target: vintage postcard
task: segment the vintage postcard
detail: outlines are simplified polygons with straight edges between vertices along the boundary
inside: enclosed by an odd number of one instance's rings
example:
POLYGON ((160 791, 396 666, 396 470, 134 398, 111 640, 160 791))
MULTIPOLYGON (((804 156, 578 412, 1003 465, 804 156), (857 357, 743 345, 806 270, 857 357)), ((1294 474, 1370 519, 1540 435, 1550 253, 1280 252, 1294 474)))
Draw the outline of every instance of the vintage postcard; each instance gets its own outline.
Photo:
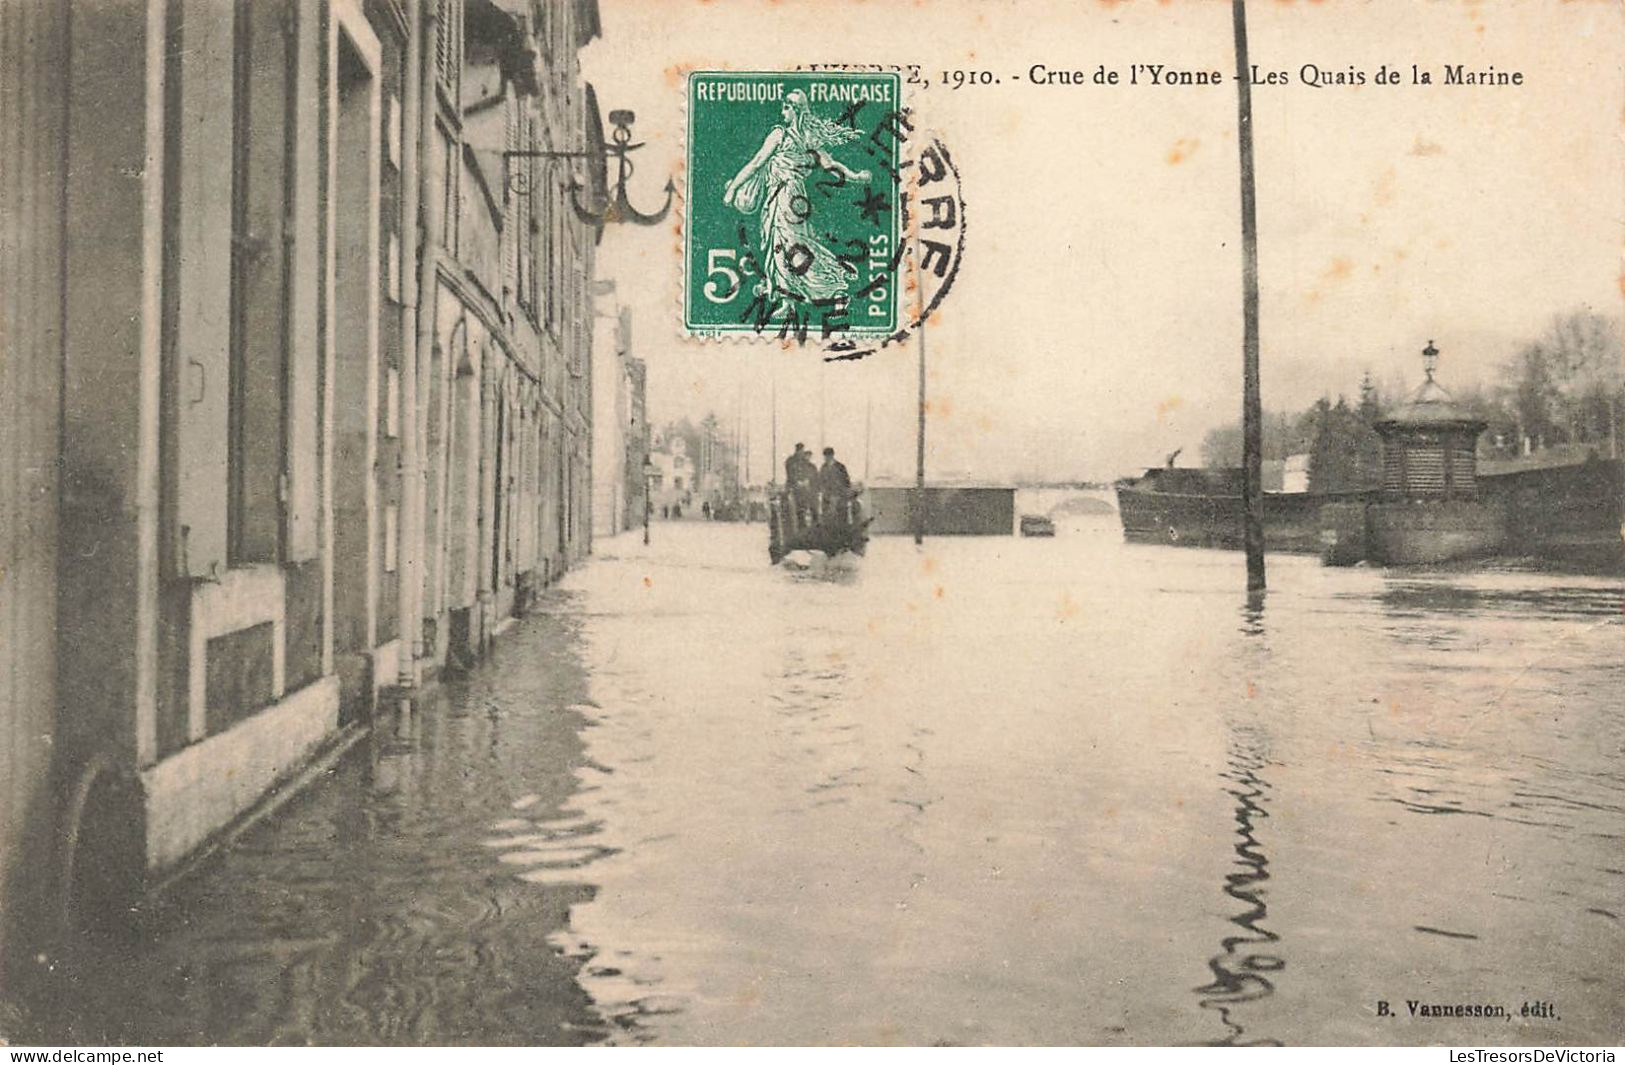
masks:
POLYGON ((1452 1047, 1453 1061, 1613 1061, 1625 1036, 1625 67, 1620 4, 1365 0, 9 0, 0 6, 0 727, 0 1040, 11 1046, 1343 1046, 1452 1047), (1548 1052, 1493 1060, 1474 1047, 1548 1052))

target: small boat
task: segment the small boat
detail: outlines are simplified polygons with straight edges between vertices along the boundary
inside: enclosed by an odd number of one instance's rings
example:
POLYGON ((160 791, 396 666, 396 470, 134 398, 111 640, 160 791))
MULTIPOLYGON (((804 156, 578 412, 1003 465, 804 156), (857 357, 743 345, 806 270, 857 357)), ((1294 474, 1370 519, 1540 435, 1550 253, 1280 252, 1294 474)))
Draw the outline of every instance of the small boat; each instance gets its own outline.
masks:
POLYGON ((805 515, 796 505, 789 491, 781 489, 771 494, 769 510, 769 554, 772 565, 777 565, 794 552, 817 552, 830 559, 845 554, 862 557, 867 547, 870 518, 865 517, 856 490, 851 493, 843 507, 831 508, 815 516, 805 515))
POLYGON ((1045 515, 1026 514, 1021 516, 1019 526, 1020 534, 1025 537, 1055 537, 1055 528, 1052 519, 1045 515))

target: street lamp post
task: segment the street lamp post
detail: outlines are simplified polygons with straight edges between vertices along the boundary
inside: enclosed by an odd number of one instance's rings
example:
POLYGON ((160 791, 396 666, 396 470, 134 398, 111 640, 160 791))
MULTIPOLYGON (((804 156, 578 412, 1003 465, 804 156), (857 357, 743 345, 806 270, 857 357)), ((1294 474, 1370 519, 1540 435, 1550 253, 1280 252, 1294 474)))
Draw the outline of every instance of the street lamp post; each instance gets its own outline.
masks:
POLYGON ((645 495, 643 530, 643 542, 645 546, 650 545, 650 530, 652 511, 652 484, 654 469, 654 464, 646 455, 643 464, 645 495))

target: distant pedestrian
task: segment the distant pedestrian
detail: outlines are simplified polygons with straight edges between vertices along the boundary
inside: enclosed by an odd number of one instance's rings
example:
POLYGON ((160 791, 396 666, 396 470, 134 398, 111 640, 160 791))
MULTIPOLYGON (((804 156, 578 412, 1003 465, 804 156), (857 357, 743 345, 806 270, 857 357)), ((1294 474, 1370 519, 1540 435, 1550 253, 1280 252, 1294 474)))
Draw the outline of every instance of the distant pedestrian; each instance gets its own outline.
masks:
POLYGON ((702 515, 706 520, 710 520, 713 516, 713 511, 709 500, 702 502, 702 515))

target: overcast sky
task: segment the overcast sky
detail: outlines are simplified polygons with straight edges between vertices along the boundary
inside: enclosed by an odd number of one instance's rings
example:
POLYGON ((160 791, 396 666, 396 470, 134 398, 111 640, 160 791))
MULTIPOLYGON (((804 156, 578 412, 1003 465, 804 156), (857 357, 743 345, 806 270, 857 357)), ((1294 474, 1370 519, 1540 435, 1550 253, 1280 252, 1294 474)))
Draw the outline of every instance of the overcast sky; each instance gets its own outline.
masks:
MULTIPOLYGON (((637 111, 634 202, 647 210, 684 157, 684 75, 688 69, 783 69, 810 62, 916 63, 934 84, 910 97, 919 124, 939 132, 959 164, 969 222, 963 270, 928 338, 932 403, 928 468, 933 476, 1107 478, 1136 471, 1182 445, 1193 462, 1206 429, 1239 416, 1241 343, 1238 175, 1230 4, 1208 0, 1138 3, 846 0, 602 0, 603 35, 583 55, 602 107, 637 111), (1226 74, 1218 87, 1031 85, 1027 72, 1035 62, 1057 70, 1154 64, 1226 74), (952 90, 940 83, 942 69, 989 70, 1001 83, 952 90)), ((1322 394, 1355 393, 1364 369, 1391 386, 1420 380, 1419 349, 1436 340, 1445 385, 1485 379, 1558 312, 1586 306, 1613 315, 1621 310, 1622 124, 1625 99, 1621 5, 1612 1, 1524 4, 1327 2, 1250 4, 1251 61, 1290 80, 1254 90, 1262 287, 1263 386, 1266 408, 1297 409, 1322 394), (1445 64, 1522 72, 1523 86, 1444 86, 1445 64), (1365 72, 1366 85, 1310 87, 1299 76, 1304 65, 1365 72), (1397 87, 1373 83, 1383 63, 1404 75, 1397 87), (1433 74, 1433 86, 1410 85, 1412 63, 1433 74)), ((660 228, 611 227, 602 242, 599 269, 633 310, 635 351, 648 362, 651 418, 748 413, 756 477, 766 477, 773 386, 777 383, 780 451, 798 439, 840 449, 856 476, 913 476, 915 351, 893 348, 860 363, 823 364, 816 352, 680 337, 681 236, 675 213, 660 228)))

